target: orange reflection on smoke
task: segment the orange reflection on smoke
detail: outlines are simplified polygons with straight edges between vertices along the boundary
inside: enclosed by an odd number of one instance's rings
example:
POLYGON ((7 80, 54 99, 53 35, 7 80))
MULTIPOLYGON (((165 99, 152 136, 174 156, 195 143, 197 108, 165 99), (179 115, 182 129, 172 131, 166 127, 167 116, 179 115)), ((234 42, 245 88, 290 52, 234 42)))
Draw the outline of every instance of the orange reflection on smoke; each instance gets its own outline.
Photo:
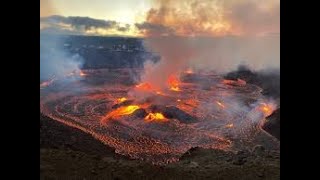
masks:
POLYGON ((169 86, 170 90, 175 91, 181 91, 179 87, 180 82, 176 76, 174 75, 170 75, 167 81, 167 82, 169 86))
POLYGON ((166 95, 164 93, 160 91, 156 91, 156 94, 164 96, 166 95))
POLYGON ((87 74, 82 71, 80 71, 79 75, 82 77, 86 76, 87 74))
POLYGON ((192 69, 188 69, 184 72, 187 74, 193 74, 194 73, 192 69))
POLYGON ((51 81, 46 81, 41 83, 40 84, 40 88, 44 88, 50 85, 51 83, 51 81))
POLYGON ((152 86, 148 83, 141 83, 135 86, 137 89, 143 90, 150 91, 152 90, 152 86))

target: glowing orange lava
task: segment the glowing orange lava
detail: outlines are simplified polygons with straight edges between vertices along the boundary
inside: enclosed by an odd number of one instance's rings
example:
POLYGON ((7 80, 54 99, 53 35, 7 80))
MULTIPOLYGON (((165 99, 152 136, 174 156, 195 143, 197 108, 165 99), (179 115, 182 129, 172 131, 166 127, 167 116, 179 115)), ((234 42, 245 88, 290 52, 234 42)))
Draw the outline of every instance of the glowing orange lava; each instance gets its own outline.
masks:
POLYGON ((156 94, 164 96, 165 94, 164 93, 160 91, 156 91, 156 94))
POLYGON ((123 97, 117 99, 117 103, 119 103, 123 102, 127 100, 127 98, 123 97))
POLYGON ((141 83, 137 85, 136 84, 136 88, 141 89, 139 90, 151 91, 153 89, 151 85, 148 83, 141 83))
POLYGON ((109 113, 107 115, 104 119, 105 120, 112 118, 115 118, 125 115, 133 114, 132 113, 136 110, 141 108, 137 105, 130 105, 128 106, 123 106, 118 108, 113 111, 112 111, 109 113))
POLYGON ((170 87, 170 90, 174 91, 178 91, 176 92, 181 91, 179 87, 170 87))
POLYGON ((216 102, 220 107, 225 108, 225 106, 222 102, 216 101, 216 102))
POLYGON ((181 91, 179 87, 180 82, 176 76, 174 75, 170 75, 167 81, 167 82, 170 88, 170 90, 175 91, 181 91))
POLYGON ((234 127, 234 124, 232 123, 226 125, 227 128, 231 128, 234 127))
POLYGON ((263 113, 265 117, 270 116, 273 112, 275 108, 273 104, 261 103, 260 107, 259 105, 259 109, 262 113, 263 111, 263 113))
MULTIPOLYGON (((58 81, 60 76, 56 77, 57 82, 53 83, 54 87, 46 90, 40 90, 40 113, 50 118, 79 129, 89 134, 107 146, 113 149, 117 153, 132 159, 142 160, 153 164, 160 165, 178 161, 192 147, 198 147, 208 149, 217 149, 227 151, 236 151, 248 148, 252 149, 257 143, 266 143, 266 148, 279 148, 273 137, 268 141, 269 136, 264 136, 264 132, 260 133, 261 127, 266 121, 266 117, 279 107, 278 102, 267 98, 261 92, 260 87, 249 83, 244 87, 237 84, 246 84, 240 80, 228 81, 233 85, 226 85, 221 82, 223 77, 209 72, 198 71, 184 79, 185 73, 179 74, 175 72, 175 76, 165 76, 164 82, 152 81, 144 81, 140 84, 126 84, 133 69, 120 70, 110 73, 110 69, 100 69, 98 70, 84 70, 94 82, 102 77, 106 77, 105 83, 82 83, 79 70, 75 72, 76 80, 65 83, 58 81), (203 82, 210 82, 210 89, 203 88, 203 82), (108 77, 113 79, 116 72, 117 81, 109 81, 108 77), (171 91, 170 88, 182 90, 179 92, 171 91)), ((44 85, 50 84, 47 82, 39 81, 44 85)))
POLYGON ((145 118, 146 121, 162 121, 160 122, 168 121, 164 116, 163 114, 159 113, 149 113, 145 118))

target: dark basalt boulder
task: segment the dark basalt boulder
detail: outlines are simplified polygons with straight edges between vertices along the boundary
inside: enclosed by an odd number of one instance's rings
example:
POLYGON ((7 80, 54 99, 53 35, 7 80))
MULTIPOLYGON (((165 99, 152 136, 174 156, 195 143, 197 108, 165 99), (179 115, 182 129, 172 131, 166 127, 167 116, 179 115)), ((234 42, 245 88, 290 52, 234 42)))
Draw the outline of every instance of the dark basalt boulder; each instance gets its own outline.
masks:
POLYGON ((139 118, 143 118, 147 116, 147 113, 145 109, 140 108, 140 109, 135 110, 132 114, 132 116, 139 118))
POLYGON ((278 109, 272 113, 268 118, 267 116, 267 121, 263 126, 262 128, 270 134, 275 137, 279 140, 280 140, 280 108, 278 109))
POLYGON ((197 122, 197 119, 189 114, 183 111, 176 107, 172 106, 168 106, 156 105, 152 105, 150 108, 152 112, 159 112, 163 114, 166 118, 171 119, 176 119, 180 121, 180 122, 187 123, 193 123, 197 122))

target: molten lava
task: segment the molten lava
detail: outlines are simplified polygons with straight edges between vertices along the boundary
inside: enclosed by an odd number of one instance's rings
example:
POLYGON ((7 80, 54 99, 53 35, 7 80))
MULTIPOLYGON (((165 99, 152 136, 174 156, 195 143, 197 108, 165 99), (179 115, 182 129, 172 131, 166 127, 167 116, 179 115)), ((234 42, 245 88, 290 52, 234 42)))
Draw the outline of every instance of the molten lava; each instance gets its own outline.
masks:
POLYGON ((225 108, 225 106, 222 102, 218 101, 215 102, 220 106, 220 107, 225 108))
POLYGON ((181 91, 179 87, 180 82, 176 76, 175 75, 171 75, 171 77, 170 75, 167 81, 168 85, 170 89, 170 90, 175 91, 181 91))
POLYGON ((176 92, 180 91, 180 88, 178 87, 170 87, 170 90, 174 91, 178 91, 176 92))
MULTIPOLYGON (((270 115, 277 106, 276 102, 266 99, 261 92, 260 88, 249 83, 241 87, 237 84, 246 84, 240 80, 228 81, 232 86, 227 86, 221 82, 222 77, 200 72, 194 74, 195 79, 203 79, 212 82, 210 89, 202 88, 203 82, 186 79, 191 75, 185 77, 171 76, 167 79, 165 89, 161 89, 156 82, 146 82, 133 86, 126 83, 130 77, 131 69, 122 69, 116 76, 108 70, 86 70, 85 73, 90 74, 85 78, 90 82, 100 81, 100 77, 106 77, 107 81, 103 83, 88 83, 80 78, 70 83, 53 83, 53 89, 41 90, 40 99, 41 112, 53 119, 86 132, 105 144, 115 149, 115 152, 133 159, 138 159, 158 164, 163 164, 176 161, 192 147, 196 147, 226 150, 242 149, 242 141, 253 147, 257 144, 252 140, 260 130, 256 125, 264 123, 266 116, 270 115), (183 93, 170 92, 170 88, 177 90, 181 88, 183 93), (140 94, 145 95, 149 95, 145 98, 139 98, 140 94)), ((45 82, 40 86, 49 85, 51 81, 45 82)), ((74 75, 79 76, 79 71, 74 75)))
POLYGON ((227 128, 231 128, 234 127, 234 124, 232 123, 226 125, 227 128))
POLYGON ((148 91, 152 91, 153 90, 152 86, 148 83, 141 83, 135 86, 135 87, 140 90, 148 91))
POLYGON ((117 103, 119 103, 123 102, 127 100, 127 98, 123 97, 117 99, 117 103))
POLYGON ((273 104, 269 103, 270 104, 265 103, 261 103, 260 107, 259 105, 259 109, 264 115, 264 117, 266 117, 270 116, 273 112, 275 108, 273 104))
POLYGON ((163 121, 161 122, 165 121, 168 121, 164 116, 162 113, 149 113, 145 118, 146 121, 163 121))
POLYGON ((130 105, 128 106, 123 106, 118 108, 113 111, 112 111, 106 115, 108 116, 102 119, 105 120, 112 118, 116 118, 122 116, 131 114, 138 109, 139 109, 141 108, 137 105, 130 105))

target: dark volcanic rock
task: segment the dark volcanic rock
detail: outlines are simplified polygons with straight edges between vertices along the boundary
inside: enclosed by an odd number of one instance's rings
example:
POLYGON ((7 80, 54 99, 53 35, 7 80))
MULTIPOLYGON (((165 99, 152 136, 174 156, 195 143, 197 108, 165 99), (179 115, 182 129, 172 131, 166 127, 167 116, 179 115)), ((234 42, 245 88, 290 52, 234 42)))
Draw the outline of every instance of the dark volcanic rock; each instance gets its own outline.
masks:
POLYGON ((263 126, 262 128, 273 136, 277 138, 279 141, 280 139, 280 108, 276 110, 273 114, 268 117, 267 116, 267 121, 263 126))
POLYGON ((193 155, 199 151, 201 151, 201 148, 197 147, 193 147, 191 148, 185 153, 181 156, 181 159, 189 157, 193 155))
POLYGON ((234 71, 231 72, 225 75, 226 80, 227 79, 236 80, 239 78, 244 80, 248 83, 252 84, 257 85, 263 89, 263 94, 274 98, 280 98, 280 71, 276 70, 262 71, 258 71, 258 72, 250 70, 248 67, 242 65, 238 67, 238 70, 234 71))
POLYGON ((236 154, 235 158, 234 156, 233 164, 236 165, 242 165, 247 162, 247 159, 250 154, 249 152, 245 151, 238 151, 236 154))
POLYGON ((261 145, 257 145, 253 148, 252 153, 254 153, 256 155, 261 155, 265 153, 265 147, 261 145))
POLYGON ((197 122, 197 119, 194 117, 176 107, 172 106, 166 107, 167 106, 157 105, 152 105, 150 108, 152 112, 161 112, 166 118, 171 119, 176 119, 180 121, 180 122, 187 123, 193 123, 197 122))
POLYGON ((173 118, 177 119, 181 122, 186 123, 193 123, 197 122, 196 118, 195 118, 187 113, 183 111, 176 107, 172 106, 168 107, 166 107, 165 111, 163 113, 165 117, 169 118, 173 118))
POLYGON ((246 159, 242 157, 237 157, 233 162, 234 165, 243 165, 246 161, 246 159))
POLYGON ((126 100, 126 101, 116 104, 112 106, 112 109, 116 109, 122 106, 127 106, 132 104, 133 102, 133 100, 126 100))
POLYGON ((148 108, 153 112, 163 112, 164 111, 166 107, 163 105, 152 105, 148 108))
POLYGON ((101 142, 97 140, 90 135, 78 129, 71 127, 67 126, 48 117, 40 113, 40 148, 66 149, 70 149, 72 150, 84 152, 90 154, 108 156, 111 154, 114 154, 114 149, 106 146, 101 142))
POLYGON ((138 109, 131 114, 135 117, 142 118, 146 117, 147 113, 145 110, 146 109, 139 108, 141 109, 138 109))

